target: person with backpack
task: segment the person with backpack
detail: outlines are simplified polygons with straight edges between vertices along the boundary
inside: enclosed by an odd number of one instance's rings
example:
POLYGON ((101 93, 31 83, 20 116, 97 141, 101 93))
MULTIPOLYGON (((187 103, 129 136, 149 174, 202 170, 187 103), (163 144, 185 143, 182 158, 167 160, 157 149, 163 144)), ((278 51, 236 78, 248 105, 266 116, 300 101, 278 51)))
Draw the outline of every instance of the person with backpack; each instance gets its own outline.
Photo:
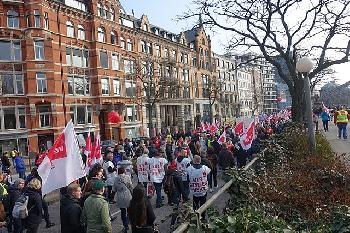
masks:
POLYGON ((42 198, 40 193, 41 185, 41 181, 35 178, 33 178, 28 184, 23 193, 23 195, 28 197, 27 208, 28 212, 28 216, 24 219, 23 220, 23 224, 26 229, 27 229, 26 233, 37 233, 38 231, 39 226, 42 220, 42 198))
POLYGON ((8 198, 8 202, 9 206, 8 210, 9 216, 9 221, 8 228, 9 232, 13 230, 14 233, 22 233, 23 231, 22 223, 20 218, 14 218, 12 214, 15 204, 17 200, 21 194, 22 191, 25 186, 25 181, 22 179, 20 178, 16 180, 13 185, 10 186, 8 192, 9 193, 8 198))
POLYGON ((127 214, 127 209, 129 206, 130 201, 132 197, 132 182, 130 176, 129 176, 125 174, 125 170, 123 167, 119 168, 118 169, 118 175, 115 180, 114 183, 113 187, 113 191, 116 192, 116 196, 117 204, 120 209, 121 213, 121 217, 123 225, 123 232, 127 232, 129 229, 129 222, 127 214))
POLYGON ((81 213, 82 213, 82 209, 79 203, 79 201, 81 197, 81 189, 79 184, 73 183, 67 187, 67 194, 63 195, 60 202, 60 209, 61 229, 61 233, 85 233, 85 230, 83 226, 80 221, 81 213))

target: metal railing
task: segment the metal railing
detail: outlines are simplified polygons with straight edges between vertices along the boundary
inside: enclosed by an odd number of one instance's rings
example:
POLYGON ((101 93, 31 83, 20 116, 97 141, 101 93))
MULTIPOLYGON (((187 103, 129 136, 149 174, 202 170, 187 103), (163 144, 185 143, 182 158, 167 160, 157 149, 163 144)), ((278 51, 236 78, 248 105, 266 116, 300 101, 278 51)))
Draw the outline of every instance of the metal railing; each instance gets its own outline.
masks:
MULTIPOLYGON (((232 179, 228 182, 212 196, 209 200, 205 202, 205 204, 201 206, 198 210, 195 211, 196 214, 197 228, 200 228, 201 223, 200 218, 201 220, 201 214, 207 210, 219 196, 220 196, 233 184, 234 180, 232 179)), ((184 222, 172 233, 182 233, 186 231, 190 223, 188 222, 184 222)), ((246 165, 243 169, 245 171, 249 169, 249 168, 260 158, 256 157, 246 165)))

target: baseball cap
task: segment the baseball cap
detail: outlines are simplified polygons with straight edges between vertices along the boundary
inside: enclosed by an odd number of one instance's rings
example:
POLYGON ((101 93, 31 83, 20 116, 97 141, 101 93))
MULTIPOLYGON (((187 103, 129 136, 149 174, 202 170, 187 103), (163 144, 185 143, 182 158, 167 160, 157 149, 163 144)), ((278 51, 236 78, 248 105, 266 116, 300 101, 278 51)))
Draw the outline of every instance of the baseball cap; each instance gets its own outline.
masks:
POLYGON ((95 180, 93 183, 92 188, 94 190, 99 190, 103 189, 104 186, 105 188, 105 183, 103 181, 99 180, 95 180))

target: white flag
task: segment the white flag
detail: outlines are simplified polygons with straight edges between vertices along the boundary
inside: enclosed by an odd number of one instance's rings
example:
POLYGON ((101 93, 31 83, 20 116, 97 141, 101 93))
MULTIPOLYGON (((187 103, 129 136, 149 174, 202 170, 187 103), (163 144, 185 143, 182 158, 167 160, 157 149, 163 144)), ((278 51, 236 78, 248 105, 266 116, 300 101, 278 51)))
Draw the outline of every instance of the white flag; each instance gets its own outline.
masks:
POLYGON ((77 140, 74 130, 73 124, 70 120, 63 132, 59 135, 55 141, 54 145, 51 147, 43 161, 38 168, 38 172, 42 180, 42 194, 44 195, 52 191, 60 188, 65 187, 74 181, 86 175, 85 172, 83 162, 81 157, 77 140))
POLYGON ((250 125, 249 127, 242 137, 241 136, 240 143, 241 145, 244 150, 246 150, 250 149, 255 136, 255 124, 253 120, 250 125))

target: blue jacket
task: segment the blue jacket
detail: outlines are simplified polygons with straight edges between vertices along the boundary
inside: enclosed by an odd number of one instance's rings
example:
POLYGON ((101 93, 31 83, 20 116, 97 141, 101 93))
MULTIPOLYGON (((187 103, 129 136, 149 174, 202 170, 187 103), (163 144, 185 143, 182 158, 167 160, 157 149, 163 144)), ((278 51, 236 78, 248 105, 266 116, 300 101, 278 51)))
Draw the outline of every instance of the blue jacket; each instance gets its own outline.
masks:
POLYGON ((16 159, 15 160, 16 170, 18 173, 23 172, 27 171, 26 170, 26 168, 23 158, 19 156, 18 156, 14 158, 16 159))
POLYGON ((323 122, 324 121, 330 121, 330 117, 329 113, 323 111, 320 116, 323 122))

